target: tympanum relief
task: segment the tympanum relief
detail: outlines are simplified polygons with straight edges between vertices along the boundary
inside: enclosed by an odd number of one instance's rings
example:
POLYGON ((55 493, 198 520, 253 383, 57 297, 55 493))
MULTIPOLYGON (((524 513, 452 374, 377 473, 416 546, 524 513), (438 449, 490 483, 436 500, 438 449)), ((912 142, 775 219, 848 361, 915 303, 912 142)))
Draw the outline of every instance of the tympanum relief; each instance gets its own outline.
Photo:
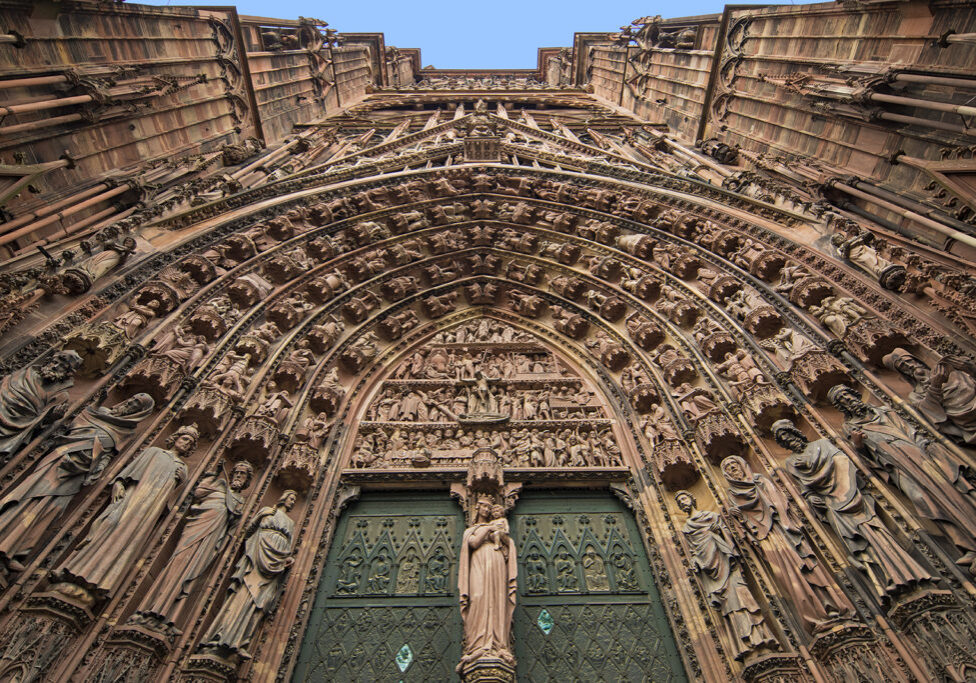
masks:
POLYGON ((485 318, 437 334, 426 346, 410 354, 396 366, 369 404, 354 443, 350 465, 360 469, 466 467, 478 449, 491 448, 501 456, 506 467, 539 468, 622 467, 620 450, 613 432, 613 422, 588 380, 574 374, 553 353, 529 335, 506 324, 485 318))

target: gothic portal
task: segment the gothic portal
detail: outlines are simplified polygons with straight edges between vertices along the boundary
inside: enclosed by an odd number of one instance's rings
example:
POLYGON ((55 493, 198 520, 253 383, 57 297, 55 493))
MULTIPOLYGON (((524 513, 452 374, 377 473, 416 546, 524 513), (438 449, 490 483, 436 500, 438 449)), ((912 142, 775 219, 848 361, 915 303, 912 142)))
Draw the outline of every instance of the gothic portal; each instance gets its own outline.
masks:
POLYGON ((382 33, 341 33, 320 20, 243 17, 234 9, 47 2, 0 2, 0 500, 0 682, 299 681, 976 681, 976 165, 974 151, 976 12, 969 2, 873 2, 725 8, 721 14, 676 19, 640 17, 617 33, 576 33, 570 47, 541 48, 534 70, 422 69, 419 49, 387 47, 382 33))

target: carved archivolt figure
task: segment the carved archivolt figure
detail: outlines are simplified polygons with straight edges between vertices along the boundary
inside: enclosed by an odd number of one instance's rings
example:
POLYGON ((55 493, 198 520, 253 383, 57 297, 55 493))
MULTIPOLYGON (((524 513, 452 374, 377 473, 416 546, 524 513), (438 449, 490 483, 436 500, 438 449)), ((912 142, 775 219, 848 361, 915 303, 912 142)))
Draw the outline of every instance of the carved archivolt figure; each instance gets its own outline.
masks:
POLYGON ((868 311, 856 303, 849 297, 828 296, 818 305, 811 305, 808 310, 819 319, 821 323, 842 340, 849 327, 868 315, 868 311))
POLYGON ((886 288, 896 290, 903 284, 905 277, 905 267, 895 264, 883 258, 872 245, 875 236, 867 231, 850 238, 840 233, 836 233, 831 236, 831 242, 843 258, 849 261, 878 280, 886 288))
POLYGON ((246 649, 265 612, 272 607, 278 596, 285 571, 294 561, 292 548, 295 522, 287 515, 297 501, 297 492, 287 489, 274 507, 266 507, 259 511, 250 528, 243 555, 237 565, 228 590, 230 594, 204 638, 200 649, 212 649, 223 655, 236 655, 242 659, 252 658, 246 649))
POLYGON ((239 493, 249 485, 254 468, 246 461, 239 461, 233 468, 229 483, 224 476, 213 474, 202 479, 193 492, 193 502, 186 516, 185 523, 176 546, 170 554, 166 565, 144 599, 133 621, 152 626, 173 625, 185 605, 192 583, 208 569, 222 546, 230 529, 236 524, 244 501, 239 493))
POLYGON ((177 328, 172 335, 163 341, 157 351, 160 356, 165 357, 172 361, 186 373, 191 372, 209 352, 210 348, 205 337, 192 334, 185 328, 177 328))
POLYGON ((947 356, 941 359, 932 371, 921 361, 901 347, 884 357, 883 361, 886 366, 899 372, 914 385, 907 401, 920 412, 943 433, 952 438, 969 445, 976 445, 976 364, 962 356, 947 356))
POLYGON ((135 338, 149 323, 151 320, 159 314, 160 302, 155 299, 150 299, 145 305, 141 305, 134 302, 128 304, 128 310, 120 314, 114 319, 113 324, 117 327, 122 330, 126 337, 131 340, 135 338))
POLYGON ((28 556, 48 528, 64 511, 72 499, 82 488, 98 480, 102 472, 119 450, 120 445, 153 410, 155 402, 148 394, 140 393, 111 407, 88 408, 74 419, 66 434, 58 437, 55 448, 40 461, 29 476, 0 501, 0 558, 11 571, 23 570, 22 561, 28 556))
POLYGON ((32 365, 9 374, 0 383, 0 461, 4 461, 26 441, 32 437, 36 429, 48 419, 62 416, 64 411, 58 412, 61 405, 67 398, 66 390, 73 385, 72 375, 82 364, 82 358, 74 351, 57 352, 48 362, 41 365, 32 365))
POLYGON ((145 542, 154 529, 157 521, 167 506, 170 495, 180 481, 186 479, 187 467, 182 459, 195 449, 199 436, 197 429, 193 425, 182 427, 170 438, 169 449, 148 447, 120 472, 113 484, 110 503, 94 522, 87 536, 54 574, 64 580, 82 587, 95 597, 102 597, 111 593, 119 584, 131 563, 140 553, 145 542))
POLYGON ((845 415, 844 433, 865 457, 872 468, 904 494, 911 501, 919 515, 934 522, 964 555, 956 562, 976 575, 976 509, 970 500, 950 484, 953 469, 943 456, 940 445, 930 443, 899 415, 889 408, 868 406, 863 403, 857 393, 848 387, 841 385, 830 390, 828 397, 832 404, 845 415))
POLYGON ((465 530, 462 540, 458 577, 458 585, 464 632, 464 653, 458 666, 459 673, 467 665, 480 659, 499 659, 513 667, 515 662, 510 647, 510 632, 516 597, 517 562, 514 542, 509 534, 508 524, 501 505, 493 505, 490 497, 484 496, 477 500, 475 522, 465 530))
POLYGON ((690 516, 682 530, 688 542, 693 558, 692 566, 702 583, 711 605, 719 611, 733 644, 735 658, 740 659, 760 648, 776 648, 776 642, 764 619, 759 606, 742 575, 740 555, 725 524, 714 511, 696 511, 696 502, 692 494, 686 491, 680 491, 674 496, 679 508, 690 516))
POLYGON ((876 514, 874 499, 862 493, 854 465, 850 458, 825 438, 810 443, 789 419, 775 422, 772 430, 778 443, 794 453, 786 461, 787 470, 801 485, 803 494, 817 513, 822 516, 836 533, 847 550, 848 557, 854 567, 864 572, 880 597, 888 597, 912 588, 921 582, 931 580, 932 576, 903 548, 876 514))
POLYGON ((851 613, 853 609, 848 599, 839 590, 819 562, 802 530, 801 522, 791 512, 785 496, 769 477, 762 474, 754 474, 744 459, 738 456, 730 456, 722 461, 722 471, 729 484, 730 511, 743 530, 747 541, 763 557, 780 587, 791 599, 795 609, 811 633, 821 630, 832 620, 851 613))

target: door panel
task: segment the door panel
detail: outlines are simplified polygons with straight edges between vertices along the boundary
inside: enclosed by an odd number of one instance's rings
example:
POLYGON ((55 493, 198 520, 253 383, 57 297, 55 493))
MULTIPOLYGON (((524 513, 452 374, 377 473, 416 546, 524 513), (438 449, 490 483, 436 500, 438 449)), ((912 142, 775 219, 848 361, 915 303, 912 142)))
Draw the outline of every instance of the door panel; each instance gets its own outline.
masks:
POLYGON ((513 628, 519 681, 547 681, 558 680, 682 682, 687 680, 631 513, 611 496, 554 492, 549 494, 523 495, 515 509, 511 524, 519 559, 519 592, 513 628))
POLYGON ((415 496, 410 497, 366 496, 343 513, 323 574, 293 681, 457 681, 454 668, 460 656, 461 625, 456 593, 457 557, 465 522, 458 506, 446 497, 415 496))

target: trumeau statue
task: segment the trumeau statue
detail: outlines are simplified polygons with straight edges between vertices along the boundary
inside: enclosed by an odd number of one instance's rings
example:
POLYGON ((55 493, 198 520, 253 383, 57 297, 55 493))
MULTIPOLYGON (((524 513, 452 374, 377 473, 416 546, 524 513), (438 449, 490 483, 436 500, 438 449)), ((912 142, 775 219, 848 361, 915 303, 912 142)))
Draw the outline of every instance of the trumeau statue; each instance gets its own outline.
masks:
POLYGON ((962 356, 945 356, 931 370, 920 360, 903 348, 898 348, 883 358, 885 366, 898 371, 913 385, 913 389, 907 398, 908 402, 920 412, 945 435, 968 445, 976 445, 976 364, 962 356))
POLYGON ((775 422, 772 429, 777 442, 795 453, 786 460, 787 471, 801 484, 803 494, 817 513, 822 516, 838 536, 846 549, 852 565, 864 573, 880 597, 887 598, 909 590, 933 577, 900 544, 876 514, 874 499, 861 491, 856 469, 850 458, 825 438, 811 443, 788 419, 775 422))
POLYGON ((767 475, 753 473, 744 459, 738 456, 731 456, 721 461, 722 472, 729 484, 729 508, 732 515, 744 531, 746 540, 764 559, 778 585, 791 599, 808 632, 812 633, 825 629, 831 621, 853 612, 853 607, 820 564, 803 532, 801 523, 790 510, 785 496, 767 475))
POLYGON ((132 621, 149 626, 173 627, 186 605, 193 582, 207 571, 220 550, 229 532, 239 519, 244 500, 240 493, 249 485, 254 469, 247 461, 239 461, 233 467, 229 481, 222 475, 210 475, 201 480, 193 492, 193 502, 189 510, 180 536, 160 574, 147 593, 132 621))
POLYGON ((67 398, 66 390, 73 385, 72 375, 82 364, 82 358, 74 351, 62 351, 55 354, 46 363, 26 367, 7 375, 0 383, 0 461, 4 461, 33 436, 37 428, 53 416, 60 417, 59 407, 67 398))
POLYGON ((871 467, 909 499, 920 516, 935 523, 964 555, 956 562, 976 575, 976 510, 971 499, 956 489, 950 482, 954 480, 958 467, 954 468, 940 445, 929 442, 892 409, 865 405, 855 391, 841 384, 829 391, 828 397, 832 404, 845 415, 844 433, 865 458, 871 467))
POLYGON ((60 580, 84 589, 81 593, 62 583, 56 589, 86 601, 109 595, 121 582, 131 561, 138 557, 177 485, 187 477, 187 466, 182 459, 196 448, 200 434, 194 425, 180 427, 169 439, 167 449, 151 446, 142 451, 116 477, 112 487, 110 503, 94 521, 87 535, 67 559, 53 574, 60 580))
POLYGON ((202 641, 201 650, 214 650, 219 656, 251 659, 246 649, 263 616, 274 604, 279 594, 284 573, 294 562, 293 552, 294 522, 288 514, 297 501, 297 492, 287 489, 274 507, 266 507, 259 511, 251 524, 243 555, 238 562, 228 590, 229 594, 202 641))
POLYGON ((458 667, 460 673, 477 660, 499 660, 512 667, 515 662, 510 645, 510 633, 516 598, 517 561, 514 542, 511 538, 503 505, 493 505, 491 496, 482 496, 477 500, 475 522, 465 530, 462 540, 458 576, 458 586, 464 632, 464 651, 458 667))
POLYGON ((701 581, 711 605, 718 610, 734 648, 733 654, 736 659, 742 659, 748 654, 762 648, 776 649, 777 644, 772 633, 766 624, 759 605, 742 575, 740 555, 725 524, 715 512, 696 510, 696 501, 689 491, 680 491, 674 495, 678 507, 689 516, 682 530, 693 557, 692 566, 701 581))
POLYGON ((84 487, 96 482, 105 468, 117 454, 121 444, 154 409, 154 401, 149 395, 140 393, 111 407, 87 408, 73 420, 66 433, 58 437, 54 447, 19 485, 0 500, 0 561, 4 561, 7 570, 20 571, 24 568, 22 562, 37 545, 43 534, 63 512, 77 493, 84 487))

